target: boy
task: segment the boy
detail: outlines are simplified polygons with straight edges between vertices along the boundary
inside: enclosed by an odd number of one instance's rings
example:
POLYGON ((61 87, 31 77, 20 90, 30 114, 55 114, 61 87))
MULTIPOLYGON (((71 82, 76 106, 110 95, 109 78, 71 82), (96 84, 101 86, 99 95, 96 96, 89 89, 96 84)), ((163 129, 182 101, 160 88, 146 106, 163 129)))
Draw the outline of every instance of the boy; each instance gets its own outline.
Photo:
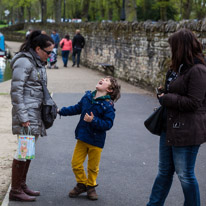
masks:
POLYGON ((112 128, 115 115, 115 111, 113 103, 117 101, 120 97, 120 86, 115 78, 111 77, 107 77, 100 80, 96 86, 96 90, 94 92, 88 91, 86 93, 82 98, 79 103, 73 106, 65 107, 58 111, 60 115, 65 116, 69 116, 74 115, 81 114, 80 120, 76 128, 75 132, 75 136, 77 140, 72 159, 72 168, 76 178, 77 184, 74 189, 69 192, 69 197, 76 197, 83 192, 87 192, 87 197, 92 200, 98 200, 98 195, 96 194, 95 187, 97 186, 96 181, 99 170, 99 166, 101 155, 102 149, 104 146, 106 135, 106 131, 112 128), (83 164, 88 154, 88 176, 86 176, 83 165, 83 164))

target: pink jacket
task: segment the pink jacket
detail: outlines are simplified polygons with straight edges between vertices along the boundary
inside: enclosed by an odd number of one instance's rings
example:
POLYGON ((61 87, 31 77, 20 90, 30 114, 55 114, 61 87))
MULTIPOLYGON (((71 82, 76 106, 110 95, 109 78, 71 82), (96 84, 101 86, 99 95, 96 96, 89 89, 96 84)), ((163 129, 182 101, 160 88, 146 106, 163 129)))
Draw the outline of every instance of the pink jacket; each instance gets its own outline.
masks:
POLYGON ((64 38, 60 41, 59 45, 60 43, 60 48, 61 46, 61 45, 64 41, 64 44, 62 48, 62 52, 63 51, 67 50, 72 51, 72 41, 70 40, 66 40, 68 39, 64 38))

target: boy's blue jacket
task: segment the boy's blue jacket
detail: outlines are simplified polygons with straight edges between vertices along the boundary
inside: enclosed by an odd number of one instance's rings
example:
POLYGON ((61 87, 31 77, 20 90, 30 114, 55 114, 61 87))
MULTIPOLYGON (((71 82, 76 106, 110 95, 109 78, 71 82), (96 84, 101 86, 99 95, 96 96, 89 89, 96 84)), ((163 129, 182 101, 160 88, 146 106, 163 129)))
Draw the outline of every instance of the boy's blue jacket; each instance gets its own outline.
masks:
POLYGON ((82 98, 76 105, 67 107, 63 107, 59 112, 60 115, 64 116, 81 114, 79 123, 78 124, 75 131, 75 135, 76 139, 78 139, 89 144, 102 148, 104 147, 105 140, 106 136, 106 130, 108 130, 113 126, 113 122, 115 117, 115 111, 112 100, 108 99, 109 95, 102 97, 97 98, 94 100, 93 98, 95 94, 95 92, 87 91, 85 95, 82 98), (84 121, 84 117, 87 112, 90 116, 92 111, 93 115, 94 113, 94 117, 92 121, 93 122, 88 122, 84 121))

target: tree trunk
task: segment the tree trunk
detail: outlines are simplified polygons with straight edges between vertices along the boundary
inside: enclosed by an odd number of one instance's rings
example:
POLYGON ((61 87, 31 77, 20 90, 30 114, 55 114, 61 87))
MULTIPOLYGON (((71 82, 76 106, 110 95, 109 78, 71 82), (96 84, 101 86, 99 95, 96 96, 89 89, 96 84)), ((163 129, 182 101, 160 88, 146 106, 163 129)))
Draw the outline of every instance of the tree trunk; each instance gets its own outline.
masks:
POLYGON ((101 1, 100 10, 100 14, 103 20, 104 18, 105 20, 105 13, 106 9, 103 3, 103 1, 101 1))
POLYGON ((56 23, 60 23, 61 21, 61 10, 62 0, 56 0, 52 1, 54 2, 54 8, 53 6, 54 10, 55 16, 55 21, 56 23))
POLYGON ((41 10, 41 21, 42 23, 46 23, 47 15, 46 16, 47 12, 47 3, 46 5, 47 1, 46 3, 47 0, 40 0, 41 10))
POLYGON ((19 23, 24 23, 24 7, 21 6, 18 10, 18 15, 19 23))
POLYGON ((137 15, 136 11, 137 7, 135 0, 125 0, 125 5, 126 17, 126 21, 136 21, 137 19, 137 15))
POLYGON ((31 22, 31 5, 27 7, 28 17, 28 22, 31 22))
POLYGON ((164 21, 167 21, 167 9, 169 1, 170 0, 160 0, 158 1, 159 5, 160 9, 159 7, 160 11, 160 19, 164 21))
POLYGON ((84 21, 88 21, 88 14, 89 10, 90 0, 83 0, 82 13, 82 20, 84 21))
POLYGON ((192 9, 192 1, 194 0, 186 0, 182 2, 182 8, 183 6, 182 15, 183 19, 189 19, 192 9))
POLYGON ((167 10, 166 12, 167 8, 165 7, 160 7, 160 19, 164 21, 167 21, 167 10))

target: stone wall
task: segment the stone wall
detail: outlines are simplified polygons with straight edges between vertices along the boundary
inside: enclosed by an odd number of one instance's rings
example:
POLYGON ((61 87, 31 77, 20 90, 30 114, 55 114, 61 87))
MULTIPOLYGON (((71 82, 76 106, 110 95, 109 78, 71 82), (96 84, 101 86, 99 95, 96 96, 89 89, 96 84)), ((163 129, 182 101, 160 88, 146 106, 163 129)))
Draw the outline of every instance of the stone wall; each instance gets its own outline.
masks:
POLYGON ((68 32, 72 38, 76 29, 79 28, 86 41, 86 45, 82 53, 81 61, 84 65, 94 69, 102 70, 101 66, 99 66, 99 63, 106 63, 114 65, 115 69, 114 75, 117 77, 129 82, 134 85, 150 88, 154 88, 163 82, 164 77, 169 64, 170 54, 169 46, 167 41, 169 36, 180 28, 186 27, 196 32, 198 37, 203 44, 204 48, 206 47, 206 21, 189 21, 176 22, 171 21, 165 22, 153 22, 149 21, 145 22, 136 22, 130 23, 126 22, 108 23, 81 23, 41 24, 25 24, 24 29, 27 30, 28 28, 45 30, 49 35, 53 29, 56 29, 62 38, 68 32))
POLYGON ((4 34, 5 38, 5 40, 9 41, 13 41, 22 42, 25 40, 25 35, 20 32, 17 31, 22 31, 24 29, 24 25, 22 22, 21 24, 17 24, 12 26, 6 27, 0 29, 0 32, 4 34))

